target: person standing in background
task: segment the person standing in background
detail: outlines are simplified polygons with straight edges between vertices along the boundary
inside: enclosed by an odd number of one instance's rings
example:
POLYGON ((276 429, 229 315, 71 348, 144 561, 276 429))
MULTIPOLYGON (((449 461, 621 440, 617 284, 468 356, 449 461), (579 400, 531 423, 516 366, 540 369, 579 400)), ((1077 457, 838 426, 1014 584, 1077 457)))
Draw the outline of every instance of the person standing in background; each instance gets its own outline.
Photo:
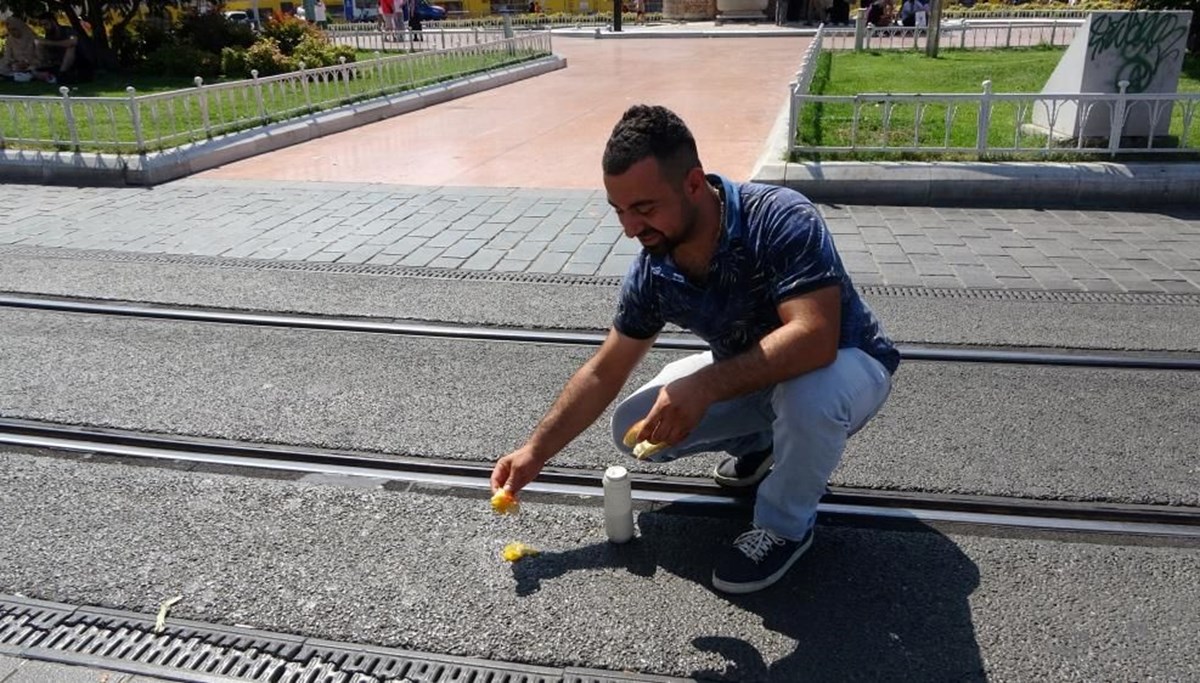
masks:
POLYGON ((412 34, 412 40, 417 41, 423 41, 421 19, 418 4, 420 0, 405 0, 405 5, 407 9, 408 21, 408 27, 412 34))
POLYGON ((395 14, 396 9, 395 4, 395 0, 380 0, 380 13, 383 20, 383 30, 388 33, 394 33, 397 29, 395 14))

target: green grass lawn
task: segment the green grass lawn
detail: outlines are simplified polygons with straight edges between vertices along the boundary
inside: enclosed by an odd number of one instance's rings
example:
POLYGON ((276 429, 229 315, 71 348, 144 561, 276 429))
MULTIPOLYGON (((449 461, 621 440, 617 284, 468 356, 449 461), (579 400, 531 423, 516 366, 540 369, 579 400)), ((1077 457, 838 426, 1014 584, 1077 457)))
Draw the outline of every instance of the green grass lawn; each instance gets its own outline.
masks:
MULTIPOLYGON (((119 152, 137 151, 137 139, 125 88, 133 84, 139 95, 187 89, 184 96, 142 103, 138 109, 147 150, 166 149, 220 134, 253 127, 380 96, 473 74, 543 56, 532 49, 516 49, 511 52, 430 54, 412 62, 383 68, 368 68, 350 80, 310 81, 306 88, 297 79, 285 84, 276 83, 263 87, 263 112, 252 88, 213 90, 201 94, 189 79, 111 74, 71 88, 71 98, 109 97, 122 99, 89 105, 78 100, 72 109, 82 151, 119 152), (206 112, 208 124, 207 134, 204 125, 206 112)), ((7 82, 0 89, 0 95, 14 94, 51 96, 36 102, 0 101, 0 145, 12 149, 69 149, 70 134, 57 87, 42 83, 18 84, 7 82)))
MULTIPOLYGON (((904 93, 983 93, 982 82, 991 80, 994 93, 1039 93, 1065 51, 1060 48, 1042 47, 1000 50, 943 50, 936 60, 916 51, 823 52, 811 88, 812 94, 837 95, 904 93)), ((880 102, 859 107, 856 146, 975 147, 978 124, 978 105, 928 102, 921 104, 896 104, 890 108, 880 102)), ((850 147, 854 121, 853 104, 819 103, 805 106, 797 132, 799 145, 850 147)), ((1022 132, 1017 120, 1028 120, 1028 102, 997 102, 992 106, 988 129, 988 145, 1013 146, 1034 147, 1045 144, 1045 137, 1022 132)), ((852 152, 815 154, 797 153, 797 159, 976 159, 974 152, 914 152, 852 152)), ((1179 86, 1179 92, 1200 92, 1200 57, 1188 57, 1179 86)), ((1180 135, 1185 124, 1179 107, 1175 107, 1171 134, 1180 135)), ((1192 123, 1188 139, 1191 146, 1200 143, 1200 121, 1192 123)), ((1023 152, 1004 158, 1047 158, 1046 153, 1023 152)))

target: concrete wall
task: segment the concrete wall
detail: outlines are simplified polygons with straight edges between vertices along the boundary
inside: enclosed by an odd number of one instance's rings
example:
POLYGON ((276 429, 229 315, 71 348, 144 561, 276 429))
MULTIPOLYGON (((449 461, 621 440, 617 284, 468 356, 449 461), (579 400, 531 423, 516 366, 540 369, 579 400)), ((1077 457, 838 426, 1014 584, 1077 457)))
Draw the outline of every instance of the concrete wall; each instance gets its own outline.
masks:
MULTIPOLYGON (((1177 90, 1192 13, 1188 11, 1137 12, 1116 11, 1091 13, 1044 87, 1042 93, 1118 93, 1120 81, 1129 81, 1128 93, 1173 93, 1177 90)), ((1079 137, 1107 138, 1111 132, 1111 109, 1100 105, 1078 126, 1076 122, 1078 107, 1074 102, 1042 100, 1035 104, 1033 119, 1036 126, 1048 130, 1052 127, 1056 137, 1071 139, 1079 137)), ((1135 106, 1128 111, 1123 132, 1124 137, 1162 136, 1168 132, 1172 108, 1164 107, 1155 118, 1148 106, 1135 106)))

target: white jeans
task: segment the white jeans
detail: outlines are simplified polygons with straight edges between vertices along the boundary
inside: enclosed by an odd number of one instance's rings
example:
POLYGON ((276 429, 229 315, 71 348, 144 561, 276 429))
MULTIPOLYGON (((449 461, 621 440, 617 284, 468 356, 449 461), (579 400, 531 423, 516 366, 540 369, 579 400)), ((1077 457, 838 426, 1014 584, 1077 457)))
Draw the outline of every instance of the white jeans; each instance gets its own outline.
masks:
MULTIPOLYGON (((800 540, 813 524, 819 499, 825 491, 828 479, 841 459, 847 439, 861 428, 880 410, 891 390, 891 378, 884 365, 857 348, 840 349, 833 364, 756 392, 712 405, 686 440, 655 455, 652 460, 662 462, 699 452, 722 451, 737 456, 767 448, 773 442, 774 468, 758 488, 754 517, 755 524, 788 539, 800 540)), ((713 363, 710 351, 667 364, 658 376, 623 400, 615 410, 611 424, 614 441, 622 452, 631 455, 631 450, 623 445, 623 435, 637 421, 646 416, 663 386, 713 363)))

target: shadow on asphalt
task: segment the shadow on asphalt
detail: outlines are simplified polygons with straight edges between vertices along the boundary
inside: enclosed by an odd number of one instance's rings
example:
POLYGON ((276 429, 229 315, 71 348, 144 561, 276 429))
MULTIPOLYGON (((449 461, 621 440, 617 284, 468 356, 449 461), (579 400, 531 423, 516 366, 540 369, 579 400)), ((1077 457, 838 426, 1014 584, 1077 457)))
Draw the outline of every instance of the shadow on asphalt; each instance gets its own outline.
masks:
MULTIPOLYGON (((819 525, 815 545, 778 585, 749 596, 718 596, 760 617, 765 628, 795 640, 795 650, 774 662, 767 661, 751 641, 725 635, 697 633, 691 642, 698 650, 717 653, 728 663, 723 670, 699 670, 690 675, 702 680, 777 681, 927 680, 966 681, 986 679, 967 600, 980 581, 977 567, 949 538, 927 526, 914 522, 903 530, 881 530, 819 525)), ((572 571, 619 566, 636 575, 650 577, 661 569, 711 589, 711 558, 743 530, 746 522, 679 514, 669 508, 638 515, 640 539, 622 546, 600 543, 537 557, 537 561, 513 564, 518 594, 526 596, 539 590, 541 583, 572 571)))

